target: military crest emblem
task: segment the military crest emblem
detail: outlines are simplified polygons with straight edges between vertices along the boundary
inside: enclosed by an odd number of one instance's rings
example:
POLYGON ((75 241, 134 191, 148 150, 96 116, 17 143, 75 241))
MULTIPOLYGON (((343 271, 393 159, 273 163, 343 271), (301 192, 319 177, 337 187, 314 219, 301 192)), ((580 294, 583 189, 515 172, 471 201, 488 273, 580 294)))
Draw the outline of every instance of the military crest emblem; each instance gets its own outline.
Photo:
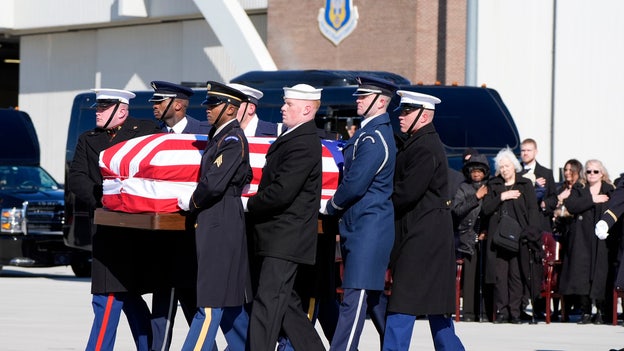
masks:
POLYGON ((319 10, 318 20, 321 33, 335 45, 337 46, 340 42, 353 32, 357 25, 358 16, 357 7, 353 5, 353 0, 326 0, 325 7, 319 10))

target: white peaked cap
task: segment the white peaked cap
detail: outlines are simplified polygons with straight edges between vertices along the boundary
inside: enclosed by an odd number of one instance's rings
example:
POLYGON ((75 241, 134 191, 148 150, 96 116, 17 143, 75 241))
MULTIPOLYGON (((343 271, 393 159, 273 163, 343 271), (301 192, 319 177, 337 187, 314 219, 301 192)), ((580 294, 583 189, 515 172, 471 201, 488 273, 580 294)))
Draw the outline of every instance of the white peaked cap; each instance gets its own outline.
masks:
POLYGON ((262 91, 253 88, 245 85, 235 83, 231 83, 226 85, 230 87, 240 91, 249 97, 250 102, 255 103, 253 104, 258 104, 258 100, 260 100, 263 96, 264 95, 262 91))
POLYGON ((400 104, 402 105, 406 104, 407 105, 422 105, 424 108, 434 110, 436 105, 442 101, 437 97, 425 94, 414 92, 412 91, 400 90, 396 92, 401 97, 400 104))
POLYGON ((96 100, 117 100, 125 104, 129 104, 129 100, 135 97, 137 95, 132 92, 124 90, 114 89, 103 89, 97 88, 99 89, 90 89, 96 93, 96 100))
POLYGON ((283 87, 284 93, 284 98, 287 99, 312 100, 321 100, 321 93, 322 89, 317 89, 309 85, 305 84, 298 84, 292 87, 283 87))

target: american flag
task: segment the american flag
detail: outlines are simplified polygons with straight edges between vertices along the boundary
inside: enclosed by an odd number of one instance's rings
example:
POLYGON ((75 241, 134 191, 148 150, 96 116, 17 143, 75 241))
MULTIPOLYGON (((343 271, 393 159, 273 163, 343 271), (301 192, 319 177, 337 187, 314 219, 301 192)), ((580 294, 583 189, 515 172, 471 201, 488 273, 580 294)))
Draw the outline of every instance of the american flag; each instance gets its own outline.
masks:
MULTIPOLYGON (((201 157, 207 143, 207 135, 181 134, 155 134, 129 140, 115 145, 101 152, 99 164, 104 179, 103 186, 103 205, 110 210, 131 213, 142 213, 146 212, 169 213, 179 211, 178 198, 189 199, 196 187, 200 174, 201 157)), ((323 184, 319 208, 325 208, 325 202, 336 192, 343 161, 340 141, 322 140, 322 150, 323 184)), ((256 193, 265 163, 265 155, 275 138, 249 137, 250 161, 253 172, 253 180, 244 190, 242 196, 251 196, 256 193)))

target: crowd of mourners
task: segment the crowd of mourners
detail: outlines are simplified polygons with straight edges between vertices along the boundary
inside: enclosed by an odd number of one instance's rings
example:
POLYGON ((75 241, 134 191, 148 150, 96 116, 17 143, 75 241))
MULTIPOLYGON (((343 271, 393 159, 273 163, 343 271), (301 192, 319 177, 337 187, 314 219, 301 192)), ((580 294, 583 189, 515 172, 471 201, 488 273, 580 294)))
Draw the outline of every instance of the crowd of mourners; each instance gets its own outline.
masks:
POLYGON ((616 188, 607 170, 600 160, 592 159, 582 162, 576 159, 569 159, 563 167, 563 177, 560 182, 555 182, 552 171, 536 162, 537 144, 532 138, 522 141, 520 161, 509 147, 499 151, 494 160, 493 170, 486 157, 471 149, 464 153, 463 180, 457 186, 452 207, 455 227, 457 259, 463 265, 463 320, 518 324, 544 319, 546 302, 542 296, 546 257, 555 264, 554 287, 561 299, 554 299, 551 309, 554 321, 594 324, 610 323, 613 317, 613 291, 618 271, 621 226, 613 226, 601 231, 596 226, 602 219, 611 218, 611 226, 617 219, 608 208, 608 203, 616 188))

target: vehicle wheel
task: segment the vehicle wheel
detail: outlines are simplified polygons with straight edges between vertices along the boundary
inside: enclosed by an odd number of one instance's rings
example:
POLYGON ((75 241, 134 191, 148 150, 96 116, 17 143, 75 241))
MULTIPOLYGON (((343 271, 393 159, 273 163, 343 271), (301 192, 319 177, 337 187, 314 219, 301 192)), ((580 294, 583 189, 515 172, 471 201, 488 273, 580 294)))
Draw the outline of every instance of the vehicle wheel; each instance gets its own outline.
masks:
POLYGON ((76 277, 83 278, 92 276, 91 275, 91 262, 89 259, 85 258, 86 259, 78 259, 71 263, 71 267, 76 277))

